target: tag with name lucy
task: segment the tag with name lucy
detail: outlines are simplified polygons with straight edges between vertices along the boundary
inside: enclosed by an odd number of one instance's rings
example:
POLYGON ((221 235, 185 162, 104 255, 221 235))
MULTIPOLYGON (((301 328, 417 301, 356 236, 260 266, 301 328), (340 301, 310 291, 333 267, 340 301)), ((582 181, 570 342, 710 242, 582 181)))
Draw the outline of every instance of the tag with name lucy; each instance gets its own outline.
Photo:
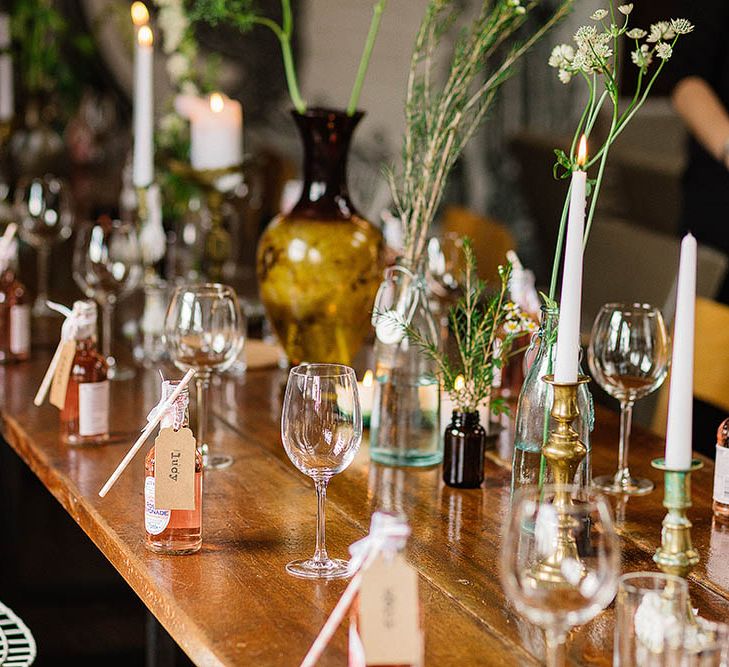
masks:
POLYGON ((359 596, 359 627, 367 665, 421 664, 423 648, 419 616, 418 579, 416 571, 406 563, 402 555, 398 554, 392 559, 380 555, 364 573, 359 596))
POLYGON ((62 340, 59 344, 60 349, 58 362, 52 380, 49 399, 51 404, 61 410, 65 407, 67 388, 73 366, 76 348, 76 344, 74 340, 62 340))
POLYGON ((195 464, 196 442, 191 430, 187 428, 182 428, 176 431, 172 428, 162 428, 155 441, 155 509, 174 510, 195 510, 195 464))

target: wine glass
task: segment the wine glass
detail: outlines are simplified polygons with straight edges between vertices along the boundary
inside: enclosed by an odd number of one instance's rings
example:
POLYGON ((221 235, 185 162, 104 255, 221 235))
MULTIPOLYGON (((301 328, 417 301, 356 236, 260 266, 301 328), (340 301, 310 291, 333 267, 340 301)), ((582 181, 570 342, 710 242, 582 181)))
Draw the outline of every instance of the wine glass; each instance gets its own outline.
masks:
POLYGON ((362 419, 355 373, 352 368, 337 364, 304 364, 291 369, 287 383, 282 415, 281 429, 283 445, 292 463, 302 472, 314 480, 317 496, 316 550, 311 558, 292 561, 285 567, 289 573, 297 577, 328 579, 340 578, 349 575, 348 561, 329 558, 326 548, 325 531, 325 511, 326 489, 331 477, 349 466, 358 450, 362 436, 362 419))
POLYGON ((99 304, 102 314, 102 353, 106 358, 109 368, 108 378, 112 380, 126 380, 134 376, 134 370, 130 367, 120 366, 112 354, 112 343, 114 332, 114 313, 117 300, 136 288, 142 277, 142 265, 140 248, 136 231, 133 225, 103 216, 95 223, 86 225, 77 234, 73 258, 73 275, 77 284, 87 297, 94 299, 99 304))
POLYGON ((49 264, 51 249, 54 244, 68 239, 72 234, 73 216, 72 207, 65 183, 54 176, 47 175, 42 177, 25 178, 19 182, 14 199, 14 206, 19 228, 19 237, 35 249, 37 254, 37 293, 32 310, 33 316, 37 318, 46 317, 58 317, 58 313, 47 307, 49 275, 49 264))
POLYGON ((619 549, 610 511, 604 497, 599 494, 581 490, 576 486, 547 486, 541 487, 525 487, 514 495, 501 553, 501 579, 507 597, 524 617, 544 630, 547 649, 547 666, 554 667, 565 664, 565 647, 566 635, 572 627, 588 622, 609 605, 615 595, 619 570, 619 549))
POLYGON ((601 490, 609 493, 639 495, 649 493, 655 486, 650 480, 634 478, 629 474, 628 455, 633 406, 636 400, 653 392, 663 383, 668 370, 670 355, 668 334, 660 311, 652 306, 644 304, 622 304, 612 303, 602 306, 593 325, 588 352, 588 361, 593 377, 606 392, 620 401, 621 411, 619 453, 619 470, 613 475, 596 477, 592 484, 601 490))
POLYGON ((205 467, 209 469, 221 469, 229 467, 233 461, 232 456, 225 454, 211 454, 207 439, 208 417, 208 395, 211 377, 214 372, 224 372, 235 362, 244 343, 243 322, 236 292, 230 287, 215 283, 209 283, 176 287, 166 313, 164 338, 172 360, 178 368, 185 371, 193 368, 196 372, 196 384, 198 437, 205 467))

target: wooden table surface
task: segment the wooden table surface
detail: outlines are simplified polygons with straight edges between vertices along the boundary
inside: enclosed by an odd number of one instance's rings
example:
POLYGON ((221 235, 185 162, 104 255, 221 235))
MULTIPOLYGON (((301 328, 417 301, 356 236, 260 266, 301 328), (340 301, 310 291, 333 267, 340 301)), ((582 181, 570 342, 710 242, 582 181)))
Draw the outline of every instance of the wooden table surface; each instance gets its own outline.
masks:
MULTIPOLYGON (((312 553, 315 530, 315 496, 312 482, 293 467, 281 446, 279 428, 285 371, 249 371, 243 379, 221 381, 214 387, 212 448, 231 453, 236 459, 231 469, 205 474, 202 549, 198 554, 182 557, 158 556, 144 549, 143 506, 143 454, 138 455, 105 500, 96 494, 139 431, 149 408, 158 401, 159 379, 155 372, 141 370, 135 380, 112 384, 112 443, 99 447, 73 448, 61 444, 57 435, 58 412, 50 406, 33 407, 32 399, 49 359, 39 354, 31 363, 0 367, 0 402, 3 436, 124 578, 192 660, 199 665, 298 665, 346 585, 344 581, 318 582, 291 578, 283 568, 289 560, 312 553)), ((384 467, 370 462, 366 441, 351 467, 333 479, 329 489, 327 541, 331 555, 346 558, 348 545, 366 534, 372 510, 404 510, 413 526, 407 555, 420 574, 420 591, 425 621, 427 665, 538 665, 542 647, 541 633, 519 617, 502 593, 498 571, 501 533, 509 502, 508 433, 501 440, 499 454, 490 454, 483 489, 462 491, 446 488, 440 480, 440 469, 412 470, 384 467)), ((690 578, 693 604, 707 619, 724 620, 729 617, 729 531, 712 525, 711 504, 713 466, 709 461, 694 477, 693 539, 703 559, 690 578)), ((662 454, 662 440, 638 430, 630 443, 633 473, 653 479, 658 487, 652 494, 615 505, 624 571, 655 570, 651 559, 660 538, 662 479, 649 460, 662 454)), ((568 655, 573 664, 610 665, 612 646, 612 609, 572 633, 568 655)), ((612 472, 616 465, 618 416, 599 408, 593 442, 593 474, 612 472)), ((322 659, 321 665, 346 665, 346 627, 341 628, 322 659)))

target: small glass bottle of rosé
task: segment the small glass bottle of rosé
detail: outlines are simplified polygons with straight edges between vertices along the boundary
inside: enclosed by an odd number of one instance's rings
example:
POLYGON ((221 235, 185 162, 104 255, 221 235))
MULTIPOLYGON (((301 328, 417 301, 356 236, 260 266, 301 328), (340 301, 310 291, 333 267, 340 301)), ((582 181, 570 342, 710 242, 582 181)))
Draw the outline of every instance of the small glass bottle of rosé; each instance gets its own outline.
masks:
POLYGON ((31 337, 30 330, 31 316, 29 299, 26 288, 17 277, 17 241, 13 240, 4 251, 0 243, 0 363, 28 360, 30 353, 31 337))
POLYGON ((60 415, 60 430, 63 441, 72 445, 96 444, 107 441, 109 437, 110 388, 107 376, 108 368, 106 360, 97 350, 97 305, 89 300, 75 302, 70 316, 72 333, 75 343, 75 353, 67 387, 65 403, 60 415))
POLYGON ((713 497, 713 512, 716 521, 720 523, 729 524, 729 417, 720 424, 717 433, 715 467, 713 497))
MULTIPOLYGON (((157 553, 180 555, 197 552, 202 546, 202 495, 203 461, 200 451, 196 447, 195 464, 195 509, 189 510, 175 509, 171 510, 157 509, 155 505, 155 446, 148 453, 145 460, 144 513, 147 548, 157 553)), ((160 423, 160 429, 169 428, 177 429, 189 427, 189 393, 186 386, 171 408, 165 412, 160 423)), ((162 401, 166 400, 174 391, 179 381, 162 381, 162 401)))

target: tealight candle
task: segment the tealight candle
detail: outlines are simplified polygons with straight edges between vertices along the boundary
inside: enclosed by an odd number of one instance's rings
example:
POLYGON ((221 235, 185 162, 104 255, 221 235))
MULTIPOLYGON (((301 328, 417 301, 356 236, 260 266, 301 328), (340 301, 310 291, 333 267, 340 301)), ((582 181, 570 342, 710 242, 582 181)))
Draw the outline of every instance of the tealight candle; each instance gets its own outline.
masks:
POLYGON ((359 396, 362 415, 365 426, 369 426, 373 405, 374 390, 373 381, 373 373, 371 370, 367 370, 362 381, 357 383, 358 387, 359 396))

